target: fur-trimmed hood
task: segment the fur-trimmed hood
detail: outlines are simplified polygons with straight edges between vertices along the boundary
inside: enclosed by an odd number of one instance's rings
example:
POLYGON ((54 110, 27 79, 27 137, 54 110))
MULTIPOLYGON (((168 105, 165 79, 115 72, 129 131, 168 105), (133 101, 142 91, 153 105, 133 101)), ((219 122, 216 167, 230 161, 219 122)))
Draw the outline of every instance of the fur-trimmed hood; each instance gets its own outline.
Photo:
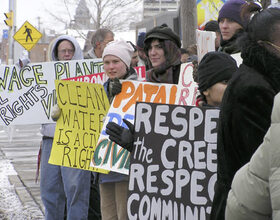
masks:
POLYGON ((261 46, 256 42, 245 40, 245 43, 243 40, 242 45, 241 56, 243 59, 243 63, 259 72, 260 74, 264 75, 269 82, 276 91, 276 92, 280 91, 280 58, 279 58, 271 52, 268 51, 268 50, 261 46))

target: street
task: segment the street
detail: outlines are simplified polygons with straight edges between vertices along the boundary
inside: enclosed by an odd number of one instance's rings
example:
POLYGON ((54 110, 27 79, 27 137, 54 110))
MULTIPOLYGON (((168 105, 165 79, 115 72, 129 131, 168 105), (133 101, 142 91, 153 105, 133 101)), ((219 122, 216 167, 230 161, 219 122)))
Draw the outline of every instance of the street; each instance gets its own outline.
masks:
POLYGON ((37 158, 41 137, 40 130, 40 125, 24 125, 20 126, 0 127, 0 219, 6 219, 8 220, 13 219, 17 220, 36 219, 44 219, 43 208, 40 195, 40 183, 35 183, 37 164, 37 158))

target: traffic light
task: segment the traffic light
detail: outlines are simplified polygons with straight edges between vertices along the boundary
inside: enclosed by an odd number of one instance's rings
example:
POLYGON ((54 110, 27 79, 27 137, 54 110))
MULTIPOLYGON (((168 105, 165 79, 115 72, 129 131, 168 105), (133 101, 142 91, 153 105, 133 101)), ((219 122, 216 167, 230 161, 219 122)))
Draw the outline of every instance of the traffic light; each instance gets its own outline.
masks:
POLYGON ((4 14, 7 19, 3 21, 6 23, 5 24, 11 27, 13 26, 13 11, 9 11, 11 12, 5 13, 4 14))

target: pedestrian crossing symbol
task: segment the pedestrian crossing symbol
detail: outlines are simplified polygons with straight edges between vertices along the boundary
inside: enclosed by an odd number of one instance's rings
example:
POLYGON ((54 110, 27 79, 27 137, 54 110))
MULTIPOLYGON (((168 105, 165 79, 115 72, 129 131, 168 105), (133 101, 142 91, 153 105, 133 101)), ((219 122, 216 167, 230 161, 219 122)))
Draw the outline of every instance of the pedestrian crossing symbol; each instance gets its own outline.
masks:
POLYGON ((40 39, 42 36, 42 34, 33 26, 27 21, 25 21, 25 22, 21 27, 15 34, 13 37, 13 38, 27 50, 30 51, 40 39))

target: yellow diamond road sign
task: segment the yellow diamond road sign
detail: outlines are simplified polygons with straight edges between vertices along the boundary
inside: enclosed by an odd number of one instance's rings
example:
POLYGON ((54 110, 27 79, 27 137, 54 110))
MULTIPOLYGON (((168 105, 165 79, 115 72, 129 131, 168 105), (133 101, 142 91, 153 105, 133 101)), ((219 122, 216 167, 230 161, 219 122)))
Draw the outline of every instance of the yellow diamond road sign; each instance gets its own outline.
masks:
POLYGON ((27 50, 30 51, 40 39, 42 36, 42 34, 33 26, 32 26, 27 20, 15 34, 13 37, 13 38, 27 50))

